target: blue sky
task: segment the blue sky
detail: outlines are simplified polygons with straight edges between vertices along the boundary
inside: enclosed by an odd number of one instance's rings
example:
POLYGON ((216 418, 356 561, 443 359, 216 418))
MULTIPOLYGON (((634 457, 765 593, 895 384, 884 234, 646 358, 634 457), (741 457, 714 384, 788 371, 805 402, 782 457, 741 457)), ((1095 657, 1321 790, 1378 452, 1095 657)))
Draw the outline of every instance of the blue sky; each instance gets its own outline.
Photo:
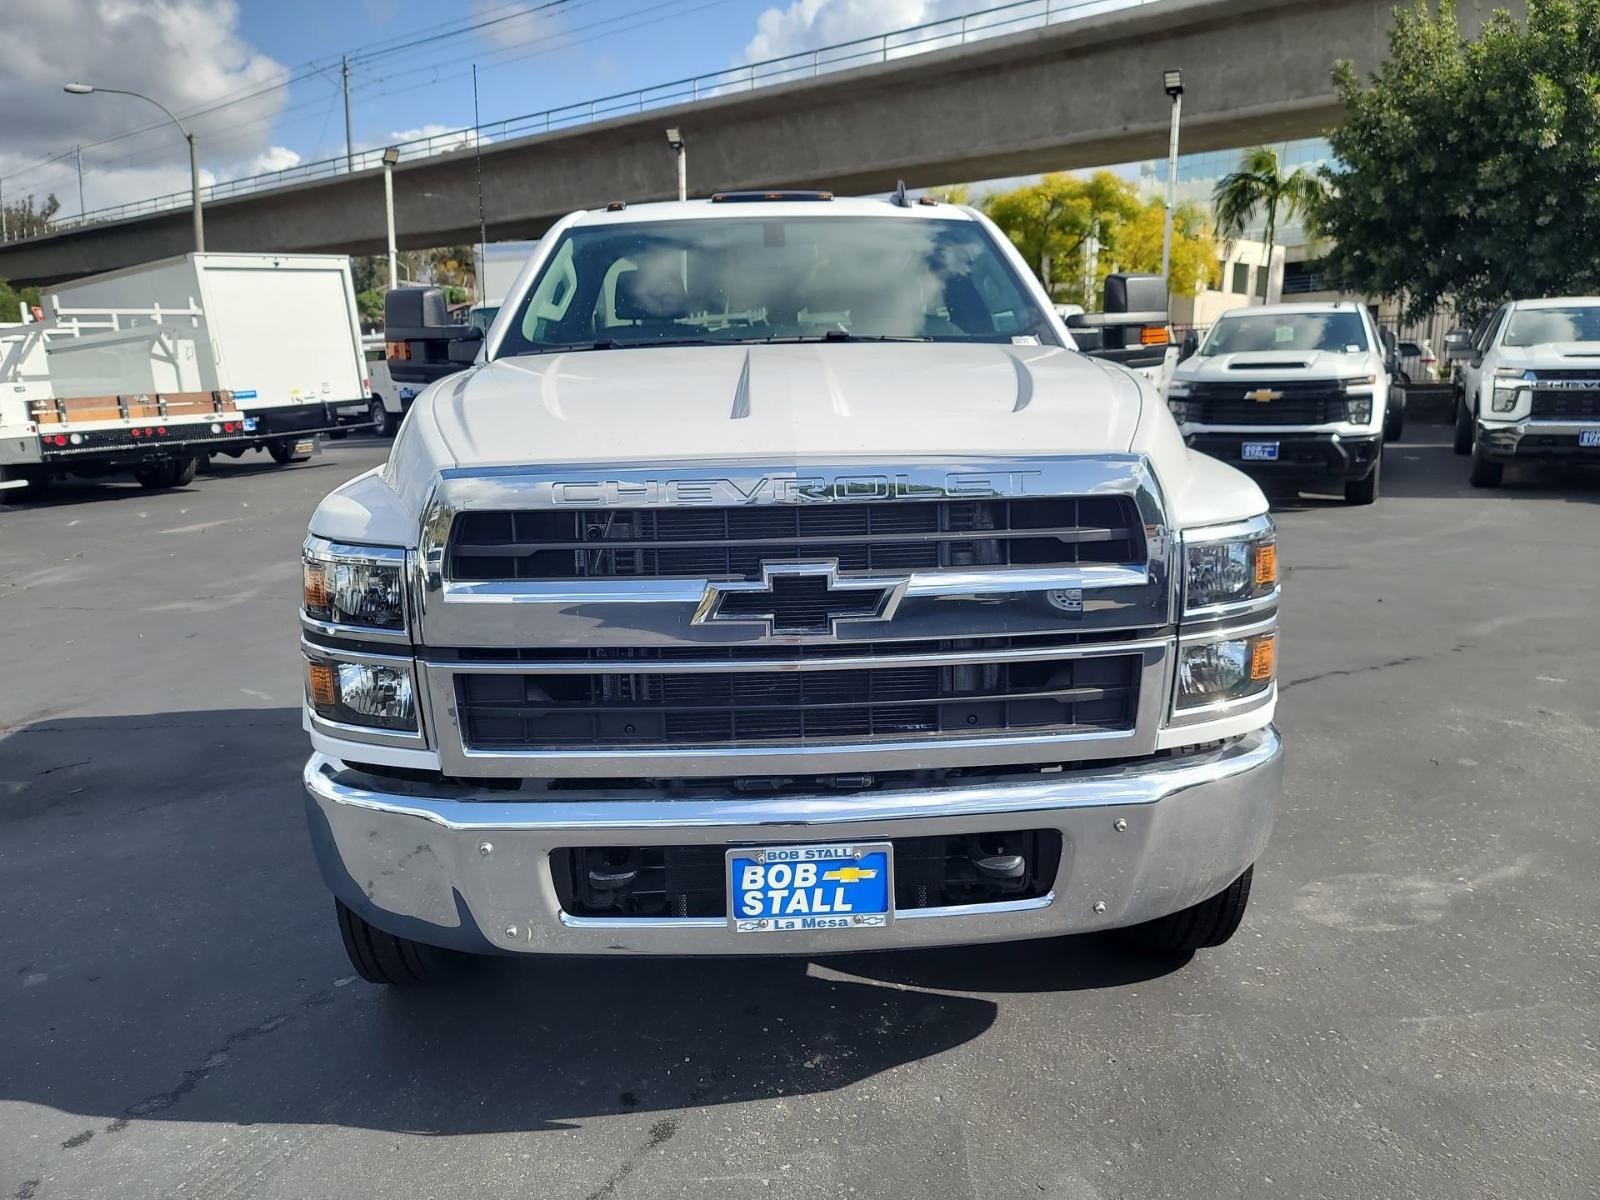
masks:
MULTIPOLYGON (((60 85, 74 80, 147 93, 180 113, 198 136, 203 182, 214 183, 341 156, 346 142, 339 55, 350 54, 354 145, 360 150, 473 125, 472 66, 478 65, 481 118, 494 121, 999 7, 1003 0, 31 0, 12 4, 0 43, 0 109, 9 115, 0 135, 0 187, 8 199, 54 193, 65 216, 79 212, 78 163, 82 162, 82 207, 91 211, 188 190, 188 163, 183 140, 148 105, 110 95, 64 96, 60 85)), ((1086 15, 1140 0, 1050 0, 1055 11, 1086 15)), ((1008 17, 1039 18, 1047 0, 1011 0, 1008 17)))

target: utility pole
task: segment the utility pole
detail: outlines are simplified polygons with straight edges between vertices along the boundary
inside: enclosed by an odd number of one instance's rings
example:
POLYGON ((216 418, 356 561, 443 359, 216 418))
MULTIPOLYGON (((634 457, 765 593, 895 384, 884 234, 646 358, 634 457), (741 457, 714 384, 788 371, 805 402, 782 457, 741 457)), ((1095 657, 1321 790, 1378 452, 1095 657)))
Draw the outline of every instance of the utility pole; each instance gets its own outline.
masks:
POLYGON ((0 242, 10 241, 7 229, 6 214, 3 198, 3 180, 0 180, 0 242))
POLYGON ((1170 271, 1171 249, 1175 211, 1182 97, 1184 90, 1180 71, 1175 69, 1164 72, 1164 90, 1171 100, 1171 112, 1167 190, 1164 225, 1161 275, 1168 283, 1168 291, 1170 296, 1170 271))
POLYGON ((350 72, 348 56, 342 56, 342 72, 344 111, 346 131, 347 149, 347 171, 353 171, 353 140, 350 95, 350 72))
POLYGON ((75 147, 76 155, 78 193, 80 205, 79 210, 80 223, 86 210, 85 206, 82 155, 82 148, 80 144, 75 147))

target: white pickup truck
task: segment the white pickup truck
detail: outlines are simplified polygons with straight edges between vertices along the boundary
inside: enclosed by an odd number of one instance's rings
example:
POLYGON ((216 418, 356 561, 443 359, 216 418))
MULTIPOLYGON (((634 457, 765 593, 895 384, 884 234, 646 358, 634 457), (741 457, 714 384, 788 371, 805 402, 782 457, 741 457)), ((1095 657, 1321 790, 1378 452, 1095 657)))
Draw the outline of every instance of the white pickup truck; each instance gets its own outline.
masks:
POLYGON ((1470 483, 1476 487, 1498 487, 1506 464, 1515 461, 1562 461, 1600 465, 1600 297, 1578 297, 1511 301, 1491 313, 1470 333, 1455 330, 1446 339, 1446 357, 1455 363, 1455 452, 1472 456, 1470 483))
MULTIPOLYGON (((314 751, 303 771, 313 843, 354 969, 375 983, 418 983, 456 952, 512 954, 800 954, 956 944, 1119 929, 1143 949, 1175 955, 1226 942, 1240 923, 1280 789, 1282 749, 1273 723, 1278 595, 1274 525, 1259 487, 1230 467, 1186 448, 1159 394, 1137 373, 1082 355, 1010 242, 971 208, 802 194, 749 195, 581 212, 557 222, 488 332, 438 327, 461 371, 425 386, 384 464, 335 490, 315 511, 304 546, 305 723, 314 751)), ((430 306, 394 292, 414 339, 430 306)))
POLYGON ((1178 363, 1165 394, 1187 444, 1262 477, 1298 486, 1330 481, 1341 486, 1349 504, 1371 504, 1379 495, 1383 444, 1400 436, 1404 414, 1399 395, 1390 393, 1390 369, 1382 340, 1367 310, 1357 303, 1289 304, 1237 309, 1218 318, 1197 348, 1178 363))

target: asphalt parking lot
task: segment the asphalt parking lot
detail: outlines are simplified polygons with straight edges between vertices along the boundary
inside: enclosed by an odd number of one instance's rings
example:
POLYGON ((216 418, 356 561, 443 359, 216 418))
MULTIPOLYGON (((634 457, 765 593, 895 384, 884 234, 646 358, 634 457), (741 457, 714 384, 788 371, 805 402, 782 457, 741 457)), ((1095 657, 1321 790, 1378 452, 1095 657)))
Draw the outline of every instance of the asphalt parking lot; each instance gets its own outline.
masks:
POLYGON ((1371 510, 1305 499, 1281 506, 1280 558, 1286 568, 1280 720, 1291 751, 1285 796, 1244 928, 1232 944, 1183 964, 1136 959, 1103 938, 812 961, 492 961, 436 991, 390 994, 352 979, 302 825, 297 555, 307 516, 326 489, 383 458, 383 444, 354 438, 290 470, 227 464, 184 491, 152 495, 129 483, 63 487, 49 505, 0 510, 0 1200, 117 1197, 833 1197, 1593 1197, 1600 1177, 1600 637, 1600 476, 1510 473, 1506 489, 1473 493, 1441 427, 1417 427, 1388 454, 1385 497, 1371 510))

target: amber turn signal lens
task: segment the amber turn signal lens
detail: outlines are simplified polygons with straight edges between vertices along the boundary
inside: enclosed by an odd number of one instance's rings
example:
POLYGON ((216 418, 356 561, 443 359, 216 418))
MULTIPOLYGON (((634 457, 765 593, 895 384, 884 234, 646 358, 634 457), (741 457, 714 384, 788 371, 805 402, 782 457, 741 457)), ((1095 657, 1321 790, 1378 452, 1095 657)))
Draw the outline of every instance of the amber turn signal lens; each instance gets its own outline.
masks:
POLYGON ((1255 583, 1260 587, 1277 583, 1277 576, 1275 552, 1275 542, 1262 542, 1257 545, 1255 560, 1255 583))
POLYGON ((408 361, 412 358, 410 342, 402 340, 390 340, 385 342, 385 357, 390 360, 408 361))
POLYGON ((305 562, 303 566, 304 590, 304 608, 311 613, 324 612, 328 607, 326 571, 321 563, 305 562))
POLYGON ((1167 328, 1163 326, 1146 326, 1141 329, 1140 340, 1142 345, 1165 345, 1169 343, 1169 336, 1167 328))
POLYGON ((321 709, 331 709, 337 704, 338 700, 334 669, 332 665, 320 662, 310 662, 308 666, 309 688, 314 707, 321 709))
POLYGON ((1254 638, 1251 655, 1250 678, 1254 681, 1270 680, 1273 676, 1275 667, 1275 636, 1254 638))

